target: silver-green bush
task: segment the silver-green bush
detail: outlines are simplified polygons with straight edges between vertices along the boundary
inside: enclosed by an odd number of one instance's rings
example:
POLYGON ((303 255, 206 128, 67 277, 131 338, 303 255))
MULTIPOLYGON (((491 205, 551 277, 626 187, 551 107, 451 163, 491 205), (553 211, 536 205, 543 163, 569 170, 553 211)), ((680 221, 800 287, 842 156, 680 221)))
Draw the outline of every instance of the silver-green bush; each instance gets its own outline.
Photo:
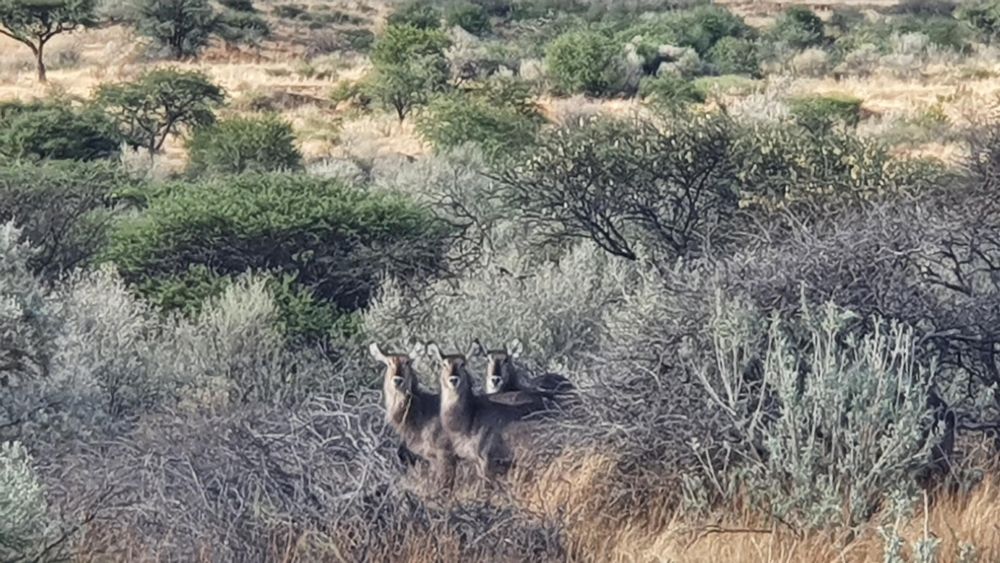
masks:
MULTIPOLYGON (((716 491, 724 496, 741 489, 768 512, 797 527, 818 528, 836 524, 851 526, 869 519, 891 492, 915 488, 914 474, 928 462, 938 431, 927 405, 935 367, 918 362, 911 328, 875 320, 870 330, 860 332, 850 324, 857 316, 830 303, 815 311, 805 304, 795 321, 774 317, 768 322, 750 308, 720 304, 712 320, 715 360, 696 372, 714 404, 725 413, 739 438, 736 448, 746 457, 729 468, 733 489, 716 491)), ((722 483, 718 465, 704 464, 712 483, 722 483)))
POLYGON ((31 465, 31 457, 20 442, 7 442, 0 445, 0 560, 13 561, 32 558, 41 552, 46 542, 50 526, 44 490, 31 465))

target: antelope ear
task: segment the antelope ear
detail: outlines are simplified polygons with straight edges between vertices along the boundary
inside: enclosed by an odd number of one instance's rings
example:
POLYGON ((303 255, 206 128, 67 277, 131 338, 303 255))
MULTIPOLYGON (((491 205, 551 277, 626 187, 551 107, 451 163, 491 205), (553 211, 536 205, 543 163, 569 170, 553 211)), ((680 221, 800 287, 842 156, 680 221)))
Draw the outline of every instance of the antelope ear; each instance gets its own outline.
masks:
POLYGON ((443 362, 443 357, 439 348, 434 342, 427 343, 426 349, 431 358, 440 363, 443 362))
POLYGON ((475 338, 470 345, 467 355, 469 357, 473 357, 479 355, 484 356, 488 356, 485 347, 481 343, 478 338, 475 338))
POLYGON ((412 360, 415 360, 421 356, 425 354, 427 347, 422 343, 418 341, 412 344, 411 349, 409 356, 412 360))
POLYGON ((508 345, 508 353, 511 357, 516 358, 520 356, 523 351, 523 345, 519 339, 515 338, 508 345))
POLYGON ((386 357, 376 342, 372 342, 369 347, 369 352, 372 357, 377 361, 384 364, 388 364, 389 363, 386 357))

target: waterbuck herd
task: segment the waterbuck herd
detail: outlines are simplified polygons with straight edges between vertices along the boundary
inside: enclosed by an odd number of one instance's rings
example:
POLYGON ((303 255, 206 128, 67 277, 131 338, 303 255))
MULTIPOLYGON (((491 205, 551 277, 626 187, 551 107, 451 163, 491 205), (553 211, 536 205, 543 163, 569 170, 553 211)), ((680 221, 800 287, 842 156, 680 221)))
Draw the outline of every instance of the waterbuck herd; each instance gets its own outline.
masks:
POLYGON ((383 386, 387 421, 400 437, 399 456, 404 463, 411 464, 423 459, 431 464, 438 479, 447 490, 453 486, 457 461, 462 460, 472 463, 481 478, 490 481, 507 472, 514 462, 506 435, 511 425, 545 417, 572 400, 574 386, 563 376, 550 374, 535 378, 526 378, 513 364, 522 348, 517 340, 504 349, 489 350, 475 339, 468 354, 442 354, 436 344, 416 344, 409 353, 385 353, 376 342, 369 346, 370 355, 385 366, 383 386), (413 364, 414 360, 426 354, 439 366, 440 394, 420 386, 413 364), (474 389, 473 378, 467 369, 467 357, 473 355, 486 356, 487 364, 482 393, 474 389))

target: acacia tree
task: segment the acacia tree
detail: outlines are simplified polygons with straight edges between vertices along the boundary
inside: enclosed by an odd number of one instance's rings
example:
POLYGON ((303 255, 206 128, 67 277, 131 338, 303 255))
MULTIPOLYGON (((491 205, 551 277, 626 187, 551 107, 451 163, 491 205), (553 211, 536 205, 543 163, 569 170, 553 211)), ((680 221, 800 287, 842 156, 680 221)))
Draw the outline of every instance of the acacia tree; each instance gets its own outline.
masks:
POLYGON ((448 75, 448 67, 444 52, 450 43, 446 35, 438 31, 421 29, 410 25, 389 25, 376 44, 372 56, 374 71, 368 87, 369 94, 384 106, 393 109, 401 122, 418 105, 426 104, 433 93, 444 89, 448 75))
POLYGON ((195 56, 207 44, 212 33, 216 31, 218 21, 216 14, 207 0, 140 0, 138 24, 137 29, 141 34, 151 38, 159 44, 168 48, 173 59, 181 59, 187 56, 195 56))
POLYGON ((44 62, 44 49, 49 40, 56 35, 92 25, 96 22, 94 14, 94 0, 0 0, 0 34, 7 36, 27 46, 35 56, 39 82, 46 82, 46 68, 44 62))
POLYGON ((182 127, 211 125, 215 119, 213 109, 224 101, 224 92, 201 73, 167 68, 154 70, 144 73, 136 82, 102 85, 97 91, 96 102, 116 120, 122 134, 131 146, 147 148, 151 156, 161 149, 167 137, 178 134, 182 127))
POLYGON ((733 129, 724 117, 704 117, 681 123, 665 132, 648 122, 597 118, 577 126, 561 128, 543 136, 529 154, 490 175, 499 181, 501 194, 525 220, 556 241, 579 238, 590 239, 608 253, 631 260, 641 259, 642 248, 673 257, 691 257, 724 243, 729 235, 726 226, 737 210, 739 190, 733 129))

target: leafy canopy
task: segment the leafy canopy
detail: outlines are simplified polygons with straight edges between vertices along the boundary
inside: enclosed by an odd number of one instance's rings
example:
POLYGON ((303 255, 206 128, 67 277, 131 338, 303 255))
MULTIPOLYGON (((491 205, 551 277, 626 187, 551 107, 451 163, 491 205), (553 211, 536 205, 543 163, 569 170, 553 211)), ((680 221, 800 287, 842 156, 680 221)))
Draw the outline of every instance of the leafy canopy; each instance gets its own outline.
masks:
POLYGON ((71 108, 67 101, 47 103, 30 103, 8 102, 0 104, 0 156, 16 160, 35 160, 46 159, 69 160, 92 160, 116 157, 119 151, 121 140, 114 123, 107 115, 95 108, 71 108))
POLYGON ((16 162, 0 167, 0 221, 16 220, 25 238, 36 250, 27 263, 31 270, 50 279, 86 263, 97 254, 103 245, 113 217, 110 201, 111 194, 131 182, 116 163, 107 161, 87 162, 56 161, 16 162))
POLYGON ((419 28, 409 25, 389 25, 373 48, 372 61, 375 68, 368 85, 368 94, 384 106, 394 110, 401 122, 416 106, 426 104, 433 93, 443 90, 447 82, 449 70, 444 51, 450 43, 447 37, 439 31, 419 28))
POLYGON ((431 214, 399 196, 369 194, 336 181, 294 174, 268 173, 211 178, 201 182, 168 184, 148 194, 148 207, 140 214, 122 223, 112 237, 106 257, 115 263, 127 281, 143 286, 158 278, 181 276, 198 264, 220 275, 241 274, 250 270, 294 275, 300 285, 311 289, 317 297, 350 311, 365 304, 383 272, 403 276, 425 273, 439 263, 445 229, 431 214))
POLYGON ((137 32, 152 39, 158 44, 168 49, 173 59, 181 59, 185 57, 194 56, 208 43, 210 37, 217 27, 217 16, 207 0, 139 0, 137 32))
POLYGON ((45 44, 53 37, 61 33, 73 31, 80 27, 90 26, 96 24, 94 0, 0 0, 0 35, 4 35, 27 46, 37 58, 38 77, 41 82, 46 82, 46 72, 43 56, 45 44))
POLYGON ((180 133, 182 127, 211 125, 215 120, 214 109, 224 101, 224 92, 200 72, 179 70, 167 68, 148 71, 134 82, 100 85, 96 95, 96 102, 114 117, 126 141, 134 147, 144 147, 152 153, 161 149, 167 137, 180 133))
POLYGON ((620 45, 613 39, 595 31, 571 31, 557 37, 546 50, 546 65, 558 88, 565 93, 583 93, 595 96, 613 94, 621 82, 620 45))

